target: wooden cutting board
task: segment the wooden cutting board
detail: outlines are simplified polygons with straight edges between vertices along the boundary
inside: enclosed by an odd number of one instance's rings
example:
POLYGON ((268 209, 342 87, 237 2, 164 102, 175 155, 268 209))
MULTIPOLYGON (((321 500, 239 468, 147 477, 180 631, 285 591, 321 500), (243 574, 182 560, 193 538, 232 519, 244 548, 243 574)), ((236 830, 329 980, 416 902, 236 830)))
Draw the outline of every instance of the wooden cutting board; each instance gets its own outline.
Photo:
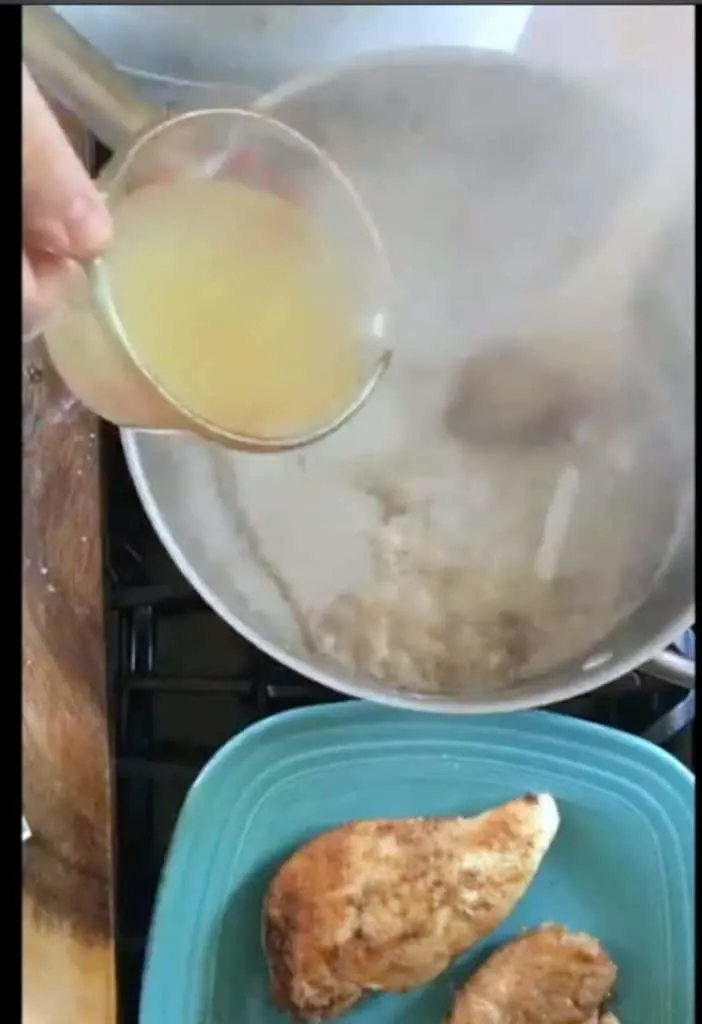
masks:
MULTIPOLYGON (((23 346, 23 809, 34 835, 23 847, 23 1024, 113 1024, 117 1017, 114 952, 111 774, 103 620, 102 517, 97 421, 69 395, 46 360, 41 342, 23 346)), ((83 144, 71 125, 77 144, 83 144)))

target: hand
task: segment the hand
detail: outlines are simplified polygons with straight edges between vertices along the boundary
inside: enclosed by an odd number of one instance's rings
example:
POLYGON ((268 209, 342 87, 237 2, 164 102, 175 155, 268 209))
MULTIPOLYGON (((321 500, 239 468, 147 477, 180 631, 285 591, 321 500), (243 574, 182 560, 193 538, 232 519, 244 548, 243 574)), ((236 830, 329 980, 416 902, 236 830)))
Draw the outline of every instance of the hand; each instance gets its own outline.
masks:
POLYGON ((72 261, 83 261, 100 255, 110 241, 112 229, 111 218, 100 195, 27 70, 23 67, 22 130, 22 200, 23 222, 22 283, 23 333, 34 330, 61 299, 72 261))

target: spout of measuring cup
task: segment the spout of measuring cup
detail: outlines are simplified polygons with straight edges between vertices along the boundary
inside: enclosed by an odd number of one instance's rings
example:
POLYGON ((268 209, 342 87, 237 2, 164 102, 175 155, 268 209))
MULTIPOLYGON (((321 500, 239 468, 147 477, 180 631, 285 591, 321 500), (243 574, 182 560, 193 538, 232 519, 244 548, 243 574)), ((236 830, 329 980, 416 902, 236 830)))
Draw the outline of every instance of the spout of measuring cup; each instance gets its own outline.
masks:
POLYGON ((70 110, 110 149, 119 149, 166 115, 163 109, 147 102, 138 95, 127 78, 99 53, 60 16, 47 6, 26 6, 22 8, 23 58, 40 85, 70 110))

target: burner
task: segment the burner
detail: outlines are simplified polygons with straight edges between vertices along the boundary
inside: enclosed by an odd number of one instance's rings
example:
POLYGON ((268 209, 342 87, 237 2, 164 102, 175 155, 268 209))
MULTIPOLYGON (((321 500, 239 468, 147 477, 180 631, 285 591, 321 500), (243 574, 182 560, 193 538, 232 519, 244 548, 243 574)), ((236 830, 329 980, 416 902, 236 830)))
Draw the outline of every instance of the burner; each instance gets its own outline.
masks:
MULTIPOLYGON (((122 1022, 136 1024, 145 946, 158 881, 177 816, 188 789, 205 763, 224 742, 253 722, 283 710, 343 698, 271 660, 228 627, 188 585, 159 542, 142 509, 127 470, 116 430, 104 427, 103 449, 107 488, 108 663, 112 687, 117 777, 117 928, 118 974, 122 1022)), ((634 671, 606 687, 556 707, 560 711, 645 736, 690 763, 690 726, 694 717, 694 694, 634 671)))

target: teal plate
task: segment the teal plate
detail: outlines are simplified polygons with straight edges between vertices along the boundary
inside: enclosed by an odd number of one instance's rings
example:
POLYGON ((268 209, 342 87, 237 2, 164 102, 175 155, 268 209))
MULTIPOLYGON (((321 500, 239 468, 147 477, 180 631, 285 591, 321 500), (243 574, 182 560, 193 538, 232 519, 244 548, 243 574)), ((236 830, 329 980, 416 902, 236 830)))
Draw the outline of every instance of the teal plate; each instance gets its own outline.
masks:
POLYGON ((621 968, 615 1008, 624 1024, 693 1024, 693 776, 664 751, 625 734, 547 712, 468 717, 418 714, 361 702, 349 702, 281 714, 249 729, 222 748, 197 779, 181 812, 162 880, 150 938, 140 1010, 140 1024, 281 1024, 288 1019, 271 1007, 261 936, 261 909, 265 890, 278 865, 298 846, 316 834, 352 819, 425 815, 472 815, 529 791, 551 792, 558 802, 562 819, 560 831, 527 895, 503 927, 432 984, 406 995, 373 995, 342 1019, 351 1024, 441 1024, 456 988, 490 949, 528 927, 551 920, 597 935, 621 968))

